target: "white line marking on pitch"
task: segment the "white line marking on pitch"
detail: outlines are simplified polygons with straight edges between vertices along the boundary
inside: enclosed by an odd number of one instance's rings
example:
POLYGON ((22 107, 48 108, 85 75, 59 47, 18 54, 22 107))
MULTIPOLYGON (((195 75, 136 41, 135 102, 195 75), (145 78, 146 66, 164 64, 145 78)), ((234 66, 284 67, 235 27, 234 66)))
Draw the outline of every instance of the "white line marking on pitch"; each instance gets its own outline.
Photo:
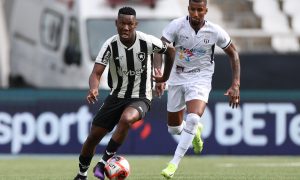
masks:
POLYGON ((265 167, 300 167, 300 162, 292 162, 288 163, 249 163, 245 164, 233 163, 225 163, 219 164, 216 166, 226 167, 228 168, 240 166, 248 166, 265 167))

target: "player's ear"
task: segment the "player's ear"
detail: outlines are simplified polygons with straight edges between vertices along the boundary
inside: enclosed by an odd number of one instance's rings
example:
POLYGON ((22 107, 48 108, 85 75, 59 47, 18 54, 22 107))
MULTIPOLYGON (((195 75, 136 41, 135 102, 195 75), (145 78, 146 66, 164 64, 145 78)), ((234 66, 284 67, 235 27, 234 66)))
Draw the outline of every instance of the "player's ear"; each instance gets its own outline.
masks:
POLYGON ((115 20, 115 24, 117 28, 118 20, 115 20))

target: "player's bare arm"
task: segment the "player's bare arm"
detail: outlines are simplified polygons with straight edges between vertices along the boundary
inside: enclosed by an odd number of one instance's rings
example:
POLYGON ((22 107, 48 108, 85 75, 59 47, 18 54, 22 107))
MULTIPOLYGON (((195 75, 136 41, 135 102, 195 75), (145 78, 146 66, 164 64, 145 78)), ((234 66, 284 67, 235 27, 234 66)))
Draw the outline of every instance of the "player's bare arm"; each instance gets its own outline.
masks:
POLYGON ((100 79, 104 71, 105 67, 104 65, 95 63, 93 70, 89 78, 89 84, 90 90, 89 88, 88 94, 86 100, 87 98, 88 103, 90 103, 94 104, 97 100, 97 96, 99 95, 99 90, 98 92, 100 81, 100 79))
MULTIPOLYGON (((155 86, 155 96, 160 97, 164 94, 165 86, 166 88, 166 83, 164 82, 160 83, 156 83, 155 86)), ((163 74, 161 69, 159 68, 155 68, 154 71, 155 76, 162 76, 162 74, 163 74)))
POLYGON ((169 78, 174 61, 175 55, 175 48, 170 44, 169 43, 165 54, 165 64, 164 71, 162 76, 158 75, 154 75, 154 79, 156 83, 161 83, 167 81, 169 78))
POLYGON ((233 107, 231 108, 236 108, 239 106, 240 102, 240 61, 238 53, 234 44, 232 42, 231 45, 229 47, 224 50, 229 57, 232 70, 232 83, 230 87, 226 92, 227 93, 223 94, 229 97, 229 106, 233 107))
MULTIPOLYGON (((163 59, 162 58, 162 54, 156 53, 154 55, 154 59, 153 63, 154 67, 154 75, 157 76, 162 76, 162 63, 163 59)), ((155 86, 155 95, 158 97, 162 96, 164 92, 165 86, 165 82, 161 83, 156 83, 155 86)))
MULTIPOLYGON (((162 66, 163 58, 162 54, 155 53, 154 56, 154 63, 153 61, 155 71, 154 72, 155 76, 162 76, 162 66)), ((155 86, 155 90, 156 96, 160 97, 161 96, 163 95, 166 85, 166 83, 164 82, 160 83, 156 83, 155 86)), ((168 44, 170 43, 165 37, 161 37, 161 40, 168 43, 168 44)))

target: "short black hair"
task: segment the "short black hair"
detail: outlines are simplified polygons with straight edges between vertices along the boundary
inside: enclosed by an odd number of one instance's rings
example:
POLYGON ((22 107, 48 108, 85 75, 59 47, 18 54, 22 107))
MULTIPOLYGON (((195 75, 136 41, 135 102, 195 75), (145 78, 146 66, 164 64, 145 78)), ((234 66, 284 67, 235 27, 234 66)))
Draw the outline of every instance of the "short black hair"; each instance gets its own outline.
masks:
POLYGON ((201 2, 199 3, 204 2, 207 6, 207 0, 189 0, 189 3, 194 2, 201 2))
POLYGON ((136 12, 133 8, 129 7, 123 7, 119 9, 118 16, 121 14, 126 15, 131 15, 136 16, 136 12))

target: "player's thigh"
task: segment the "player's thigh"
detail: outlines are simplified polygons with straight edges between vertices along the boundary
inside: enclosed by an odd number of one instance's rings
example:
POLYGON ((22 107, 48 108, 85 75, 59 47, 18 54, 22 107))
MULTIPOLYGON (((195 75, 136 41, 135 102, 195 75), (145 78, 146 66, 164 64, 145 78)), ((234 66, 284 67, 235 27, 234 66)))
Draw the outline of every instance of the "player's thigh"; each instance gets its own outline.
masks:
POLYGON ((206 102, 202 101, 203 100, 194 99, 186 102, 187 106, 187 114, 191 113, 198 114, 199 116, 203 116, 201 115, 203 114, 206 107, 206 102))
POLYGON ((177 85, 175 86, 169 86, 168 89, 168 101, 167 105, 168 115, 168 125, 171 126, 178 126, 182 123, 183 119, 184 112, 186 105, 185 106, 184 90, 184 86, 182 85, 177 85))
POLYGON ((92 123, 94 127, 95 126, 101 127, 103 128, 109 130, 107 131, 112 131, 115 126, 118 122, 124 110, 124 108, 126 104, 123 100, 113 96, 108 96, 105 100, 103 104, 95 116, 92 123))
POLYGON ((178 112, 185 108, 186 104, 185 106, 184 87, 183 85, 177 85, 173 86, 169 85, 168 88, 168 97, 167 108, 168 112, 178 112))
POLYGON ((145 114, 149 111, 151 102, 149 100, 140 98, 138 99, 128 100, 130 101, 122 114, 121 118, 122 122, 123 120, 128 122, 128 123, 132 124, 137 121, 142 119, 147 115, 145 114))
POLYGON ((202 116, 206 106, 207 101, 208 103, 209 94, 211 90, 211 84, 209 83, 194 83, 186 86, 185 87, 185 97, 187 108, 187 113, 194 113, 199 115, 202 116))

